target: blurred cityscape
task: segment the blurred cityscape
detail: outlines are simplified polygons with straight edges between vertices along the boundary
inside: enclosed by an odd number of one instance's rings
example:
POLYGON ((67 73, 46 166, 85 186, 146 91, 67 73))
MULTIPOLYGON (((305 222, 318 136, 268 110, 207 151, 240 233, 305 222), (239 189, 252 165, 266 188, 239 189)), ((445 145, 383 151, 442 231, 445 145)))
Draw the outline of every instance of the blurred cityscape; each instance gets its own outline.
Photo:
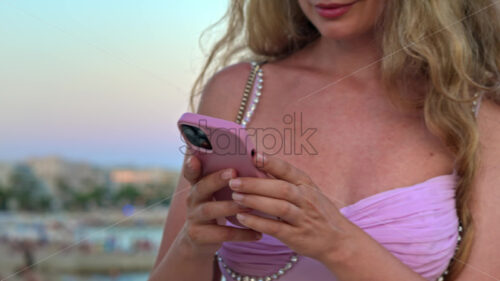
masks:
POLYGON ((148 273, 152 266, 161 240, 163 223, 166 217, 171 196, 179 178, 178 172, 160 168, 114 167, 103 167, 80 161, 72 161, 56 156, 30 158, 16 163, 0 162, 0 280, 64 281, 97 280, 147 280, 148 273))

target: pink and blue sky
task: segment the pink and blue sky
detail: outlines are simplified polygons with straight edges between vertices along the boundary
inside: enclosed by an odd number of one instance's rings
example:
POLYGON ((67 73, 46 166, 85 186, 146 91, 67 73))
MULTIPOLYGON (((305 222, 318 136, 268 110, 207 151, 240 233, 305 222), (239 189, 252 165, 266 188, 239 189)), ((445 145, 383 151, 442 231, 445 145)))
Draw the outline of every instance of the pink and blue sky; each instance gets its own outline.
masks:
POLYGON ((188 109, 189 90, 204 58, 197 42, 201 32, 224 14, 228 0, 207 1, 203 0, 182 1, 162 0, 1 0, 0 8, 0 161, 15 161, 34 156, 58 155, 70 159, 87 161, 101 165, 120 165, 159 166, 179 169, 183 156, 178 149, 182 145, 175 124, 179 116, 188 109))

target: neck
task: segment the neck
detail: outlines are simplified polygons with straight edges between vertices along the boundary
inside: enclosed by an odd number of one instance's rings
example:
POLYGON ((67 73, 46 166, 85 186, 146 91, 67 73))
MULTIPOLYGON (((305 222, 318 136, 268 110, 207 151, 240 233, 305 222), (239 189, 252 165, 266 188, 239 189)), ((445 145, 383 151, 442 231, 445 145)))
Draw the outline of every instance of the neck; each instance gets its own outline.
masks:
POLYGON ((381 61, 382 53, 373 33, 368 35, 360 36, 353 39, 343 39, 343 40, 327 38, 322 36, 309 45, 308 65, 313 65, 320 71, 331 75, 343 77, 349 75, 366 78, 369 77, 378 77, 381 61))

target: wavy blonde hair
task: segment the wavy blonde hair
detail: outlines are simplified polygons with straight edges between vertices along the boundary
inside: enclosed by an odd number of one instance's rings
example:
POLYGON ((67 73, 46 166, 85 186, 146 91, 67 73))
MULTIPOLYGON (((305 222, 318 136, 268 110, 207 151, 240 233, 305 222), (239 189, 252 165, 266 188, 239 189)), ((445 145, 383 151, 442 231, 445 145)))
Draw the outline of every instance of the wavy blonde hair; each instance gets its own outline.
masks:
MULTIPOLYGON (((484 97, 491 99, 500 104, 499 86, 500 76, 500 27, 498 10, 493 0, 407 0, 403 1, 387 1, 382 17, 377 26, 380 30, 380 43, 384 58, 381 64, 381 71, 384 83, 388 89, 402 89, 408 80, 423 79, 428 82, 424 96, 410 101, 398 95, 398 91, 387 91, 392 102, 414 106, 423 110, 426 125, 456 156, 455 164, 460 178, 456 191, 457 214, 464 228, 459 248, 451 263, 447 279, 454 280, 462 270, 471 250, 474 233, 470 205, 472 184, 478 167, 479 135, 476 121, 471 109, 476 93, 484 93, 484 97)), ((232 0, 224 17, 207 30, 227 20, 227 31, 212 48, 191 92, 191 107, 194 108, 194 100, 201 92, 207 76, 211 76, 218 70, 236 61, 255 60, 266 60, 271 61, 283 58, 299 50, 321 35, 303 14, 296 0, 232 0)))

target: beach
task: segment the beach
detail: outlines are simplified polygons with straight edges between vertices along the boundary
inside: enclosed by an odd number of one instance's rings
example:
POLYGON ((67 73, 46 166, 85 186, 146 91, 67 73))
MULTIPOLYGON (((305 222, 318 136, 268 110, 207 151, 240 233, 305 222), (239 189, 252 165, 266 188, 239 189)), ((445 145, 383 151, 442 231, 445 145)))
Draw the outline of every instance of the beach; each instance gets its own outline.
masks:
MULTIPOLYGON (((25 268, 30 268, 24 273, 36 274, 40 281, 47 281, 120 280, 135 281, 146 280, 155 260, 163 230, 163 222, 166 216, 167 209, 161 209, 128 217, 118 212, 106 211, 103 217, 103 210, 86 213, 68 214, 32 214, 24 213, 20 214, 4 213, 0 214, 0 277, 5 278, 25 268)), ((19 273, 7 280, 27 280, 19 273)))

